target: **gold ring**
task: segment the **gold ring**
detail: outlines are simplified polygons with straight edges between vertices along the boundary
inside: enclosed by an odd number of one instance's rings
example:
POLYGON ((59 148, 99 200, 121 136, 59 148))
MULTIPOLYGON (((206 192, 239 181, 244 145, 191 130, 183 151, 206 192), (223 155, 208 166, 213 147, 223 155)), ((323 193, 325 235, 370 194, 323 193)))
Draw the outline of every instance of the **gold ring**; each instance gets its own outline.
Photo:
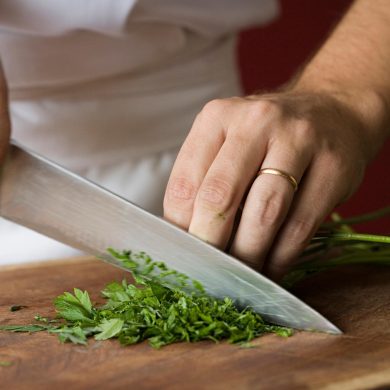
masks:
POLYGON ((270 174, 280 176, 286 178, 293 187, 295 193, 296 190, 297 192, 298 186, 298 184, 296 179, 291 175, 281 170, 272 168, 263 168, 257 173, 257 177, 258 176, 262 174, 270 174))

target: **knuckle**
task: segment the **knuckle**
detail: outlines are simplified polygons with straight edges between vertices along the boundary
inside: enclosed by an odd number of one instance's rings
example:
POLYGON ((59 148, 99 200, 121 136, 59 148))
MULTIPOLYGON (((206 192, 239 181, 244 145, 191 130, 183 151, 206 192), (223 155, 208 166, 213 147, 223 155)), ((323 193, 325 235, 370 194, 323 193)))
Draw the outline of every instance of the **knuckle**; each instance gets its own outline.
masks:
POLYGON ((302 153, 307 153, 311 154, 318 149, 318 143, 322 141, 319 139, 317 131, 315 127, 309 120, 305 119, 300 119, 293 122, 293 130, 286 129, 288 133, 288 138, 291 148, 295 148, 297 152, 302 153))
POLYGON ((168 183, 164 199, 164 211, 169 211, 170 208, 186 208, 190 206, 194 200, 196 196, 197 188, 192 182, 185 178, 180 177, 174 179, 168 183))
POLYGON ((284 236, 284 238, 290 242, 294 243, 294 247, 302 249, 308 245, 317 228, 319 223, 317 221, 310 218, 305 218, 301 217, 299 218, 294 218, 290 220, 286 229, 284 236))
POLYGON ((280 111, 278 105, 274 102, 267 100, 260 100, 252 102, 249 105, 248 112, 248 116, 253 119, 256 120, 267 118, 273 118, 279 115, 280 111))
POLYGON ((201 112, 201 115, 215 115, 222 114, 228 104, 228 103, 227 99, 213 99, 205 104, 201 112))
POLYGON ((316 133, 315 128, 311 122, 307 119, 300 119, 295 122, 295 127, 294 136, 298 138, 300 140, 302 140, 306 142, 311 142, 316 139, 317 134, 316 133))
POLYGON ((334 150, 328 150, 328 151, 322 154, 322 165, 327 168, 328 173, 329 172, 337 172, 338 176, 340 173, 342 176, 345 171, 346 171, 347 165, 345 162, 345 155, 344 157, 342 153, 339 153, 334 150))
POLYGON ((225 213, 229 211, 234 204, 235 200, 235 192, 232 184, 228 181, 220 178, 214 177, 205 180, 199 191, 199 202, 204 205, 208 208, 217 208, 219 212, 225 213))
POLYGON ((287 208, 287 204, 284 198, 280 196, 277 192, 270 192, 258 198, 258 200, 254 206, 254 215, 257 215, 258 222, 262 225, 265 225, 271 227, 277 227, 282 221, 284 217, 287 208))

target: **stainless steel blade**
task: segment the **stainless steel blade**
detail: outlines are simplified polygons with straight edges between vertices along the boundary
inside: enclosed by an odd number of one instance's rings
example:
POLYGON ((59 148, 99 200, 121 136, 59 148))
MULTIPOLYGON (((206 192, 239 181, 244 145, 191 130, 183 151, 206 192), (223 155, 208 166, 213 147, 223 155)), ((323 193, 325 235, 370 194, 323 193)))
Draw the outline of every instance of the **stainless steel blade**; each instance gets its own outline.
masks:
POLYGON ((103 258, 110 263, 120 266, 117 261, 107 254, 106 248, 112 247, 118 250, 129 249, 133 251, 144 251, 157 261, 163 261, 170 267, 186 274, 190 277, 199 280, 211 295, 222 298, 229 295, 241 307, 250 306, 270 322, 299 329, 317 330, 332 333, 340 333, 339 329, 310 307, 279 286, 232 257, 194 237, 180 229, 106 190, 33 153, 13 144, 3 169, 0 181, 0 216, 44 234, 57 240, 103 258))

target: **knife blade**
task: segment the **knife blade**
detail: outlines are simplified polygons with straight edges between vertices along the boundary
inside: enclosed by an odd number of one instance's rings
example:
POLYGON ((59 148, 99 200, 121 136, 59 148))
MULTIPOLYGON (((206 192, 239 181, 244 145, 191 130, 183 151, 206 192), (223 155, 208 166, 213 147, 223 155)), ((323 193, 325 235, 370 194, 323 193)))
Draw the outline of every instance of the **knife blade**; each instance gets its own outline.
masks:
POLYGON ((145 251, 154 261, 163 261, 167 266, 201 282, 209 294, 218 298, 231 297, 239 307, 250 306, 266 320, 273 323, 298 329, 315 330, 336 334, 341 332, 338 328, 316 311, 281 287, 229 255, 200 240, 162 219, 157 217, 126 200, 34 153, 13 142, 2 170, 0 180, 0 216, 74 247, 96 256, 114 265, 121 267, 120 263, 107 253, 107 248, 112 247, 119 250, 145 251))

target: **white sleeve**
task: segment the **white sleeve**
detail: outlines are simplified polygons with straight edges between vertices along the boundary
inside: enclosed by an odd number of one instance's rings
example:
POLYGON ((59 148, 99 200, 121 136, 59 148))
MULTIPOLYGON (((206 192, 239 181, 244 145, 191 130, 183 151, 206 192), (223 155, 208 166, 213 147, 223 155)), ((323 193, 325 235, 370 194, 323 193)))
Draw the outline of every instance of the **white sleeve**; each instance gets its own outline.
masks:
POLYGON ((38 0, 0 0, 0 31, 7 32, 15 32, 26 33, 36 35, 60 35, 67 32, 78 29, 96 31, 110 35, 115 35, 120 34, 126 23, 129 13, 137 2, 136 0, 38 0))

